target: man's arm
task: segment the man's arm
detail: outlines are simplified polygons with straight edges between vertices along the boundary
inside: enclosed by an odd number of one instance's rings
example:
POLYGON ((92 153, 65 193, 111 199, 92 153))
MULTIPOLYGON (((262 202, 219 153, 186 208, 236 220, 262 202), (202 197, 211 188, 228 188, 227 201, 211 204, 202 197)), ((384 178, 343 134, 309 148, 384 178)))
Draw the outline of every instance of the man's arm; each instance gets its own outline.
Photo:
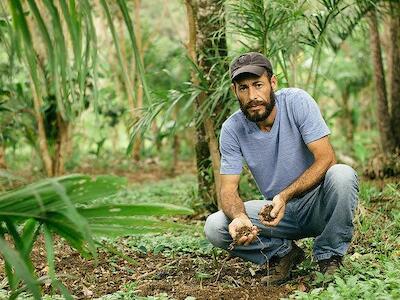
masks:
POLYGON ((238 193, 238 188, 240 177, 240 175, 221 175, 221 203, 222 209, 226 216, 232 220, 243 215, 246 215, 244 206, 243 202, 238 193))
POLYGON ((329 141, 328 136, 322 138, 307 144, 308 149, 311 151, 314 157, 314 163, 301 175, 291 184, 277 195, 273 198, 273 209, 270 213, 272 217, 276 217, 272 222, 262 222, 265 224, 271 226, 277 225, 282 218, 284 214, 286 203, 295 197, 309 190, 320 182, 330 167, 336 163, 334 151, 329 141))
POLYGON ((307 191, 319 183, 325 175, 327 171, 330 167, 336 163, 334 151, 329 141, 328 136, 325 137, 310 143, 307 145, 308 149, 312 152, 315 160, 313 164, 299 177, 290 185, 286 188, 280 193, 281 197, 285 199, 285 203, 294 197, 299 195, 307 191))
POLYGON ((247 235, 240 238, 235 244, 241 245, 242 244, 247 245, 254 241, 256 238, 258 231, 257 227, 252 224, 246 213, 244 205, 238 193, 238 186, 240 178, 240 175, 221 175, 221 203, 222 209, 226 216, 233 221, 229 225, 229 232, 234 240, 236 240, 236 236, 239 229, 243 227, 246 227, 250 229, 251 233, 247 235))

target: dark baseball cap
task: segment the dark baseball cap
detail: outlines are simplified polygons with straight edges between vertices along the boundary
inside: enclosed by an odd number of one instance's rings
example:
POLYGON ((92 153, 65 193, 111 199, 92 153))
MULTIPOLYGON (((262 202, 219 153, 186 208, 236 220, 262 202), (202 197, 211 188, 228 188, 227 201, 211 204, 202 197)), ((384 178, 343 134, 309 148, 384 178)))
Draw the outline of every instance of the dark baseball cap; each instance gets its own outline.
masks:
POLYGON ((232 82, 238 75, 245 73, 250 73, 255 75, 260 76, 267 70, 273 75, 273 70, 271 62, 262 54, 257 52, 249 52, 244 54, 243 54, 238 57, 232 61, 230 68, 230 73, 232 82))

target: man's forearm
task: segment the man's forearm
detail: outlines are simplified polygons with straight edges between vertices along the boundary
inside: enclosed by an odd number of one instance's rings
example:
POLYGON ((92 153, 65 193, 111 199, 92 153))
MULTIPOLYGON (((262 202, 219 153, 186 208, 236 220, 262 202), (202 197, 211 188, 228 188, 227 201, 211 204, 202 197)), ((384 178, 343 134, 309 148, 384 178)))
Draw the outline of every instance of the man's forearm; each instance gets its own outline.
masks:
POLYGON ((232 220, 238 217, 243 216, 247 216, 245 210, 244 204, 237 192, 221 192, 221 195, 222 209, 226 216, 232 220))
POLYGON ((319 183, 325 175, 330 166, 336 163, 334 156, 331 160, 316 161, 299 177, 279 194, 282 195, 286 202, 299 195, 309 190, 319 183))

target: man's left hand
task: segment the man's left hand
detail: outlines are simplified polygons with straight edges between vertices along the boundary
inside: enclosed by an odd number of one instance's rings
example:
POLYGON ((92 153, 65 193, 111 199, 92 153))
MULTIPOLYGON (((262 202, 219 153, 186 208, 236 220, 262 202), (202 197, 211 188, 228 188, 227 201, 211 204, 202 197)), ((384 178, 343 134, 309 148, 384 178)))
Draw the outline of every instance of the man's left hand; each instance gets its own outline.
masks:
POLYGON ((283 195, 279 194, 273 198, 272 203, 273 208, 270 213, 271 217, 275 218, 273 220, 269 222, 265 222, 264 224, 268 226, 275 226, 280 222, 283 217, 285 212, 286 202, 285 198, 283 195))

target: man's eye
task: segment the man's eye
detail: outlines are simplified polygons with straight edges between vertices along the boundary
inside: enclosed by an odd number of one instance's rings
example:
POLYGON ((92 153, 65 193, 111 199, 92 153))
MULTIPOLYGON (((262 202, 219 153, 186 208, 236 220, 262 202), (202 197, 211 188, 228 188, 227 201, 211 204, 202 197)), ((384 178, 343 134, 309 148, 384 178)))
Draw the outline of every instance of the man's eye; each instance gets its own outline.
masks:
POLYGON ((262 83, 258 83, 257 85, 256 83, 256 88, 260 88, 264 85, 262 83))
POLYGON ((243 87, 239 87, 240 92, 241 91, 245 91, 246 89, 246 87, 242 86, 243 87))

